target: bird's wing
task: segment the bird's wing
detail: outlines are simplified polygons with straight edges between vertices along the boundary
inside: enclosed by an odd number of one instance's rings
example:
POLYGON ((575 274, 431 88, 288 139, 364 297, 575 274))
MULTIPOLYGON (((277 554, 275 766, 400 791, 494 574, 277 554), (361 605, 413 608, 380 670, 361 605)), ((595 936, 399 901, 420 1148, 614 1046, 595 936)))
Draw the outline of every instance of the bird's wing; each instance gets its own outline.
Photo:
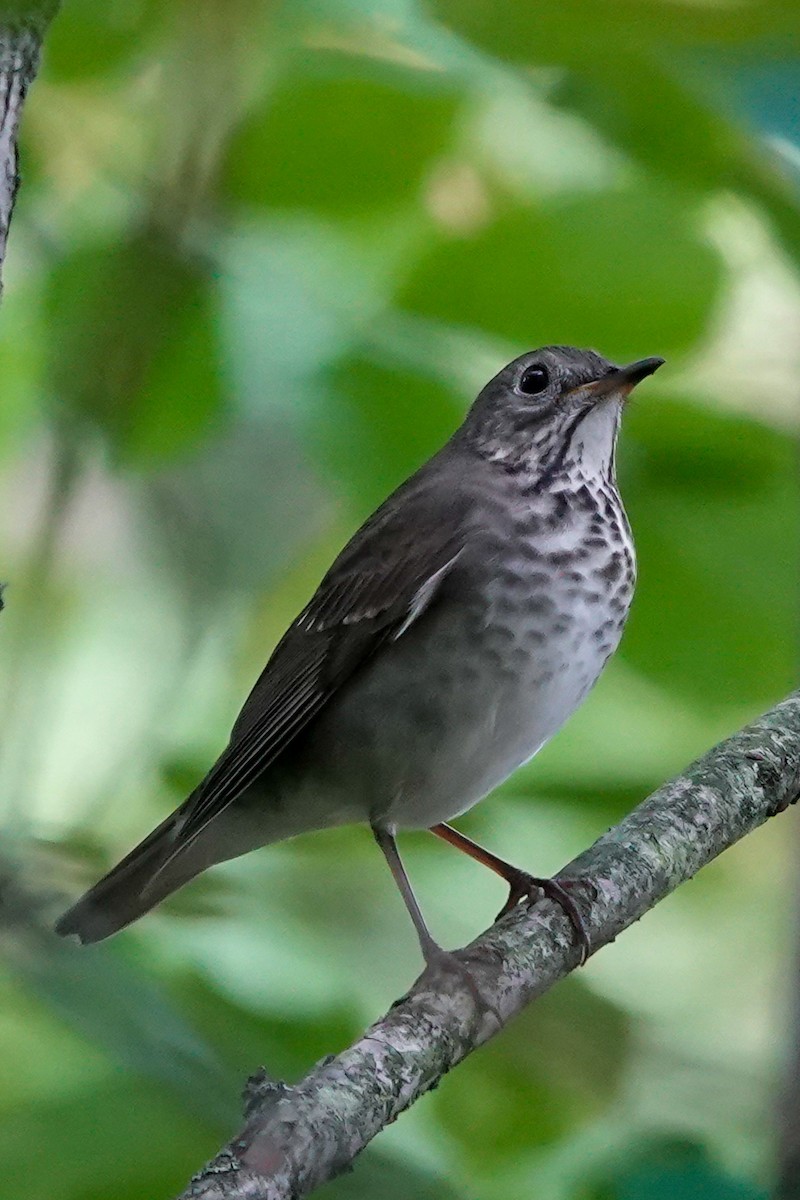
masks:
POLYGON ((185 806, 176 852, 181 849, 267 769, 338 690, 387 639, 398 638, 426 611, 465 547, 467 538, 463 507, 459 513, 452 495, 437 499, 423 488, 400 504, 386 503, 358 532, 337 558, 312 598, 279 643, 248 698, 234 726, 228 746, 185 806))

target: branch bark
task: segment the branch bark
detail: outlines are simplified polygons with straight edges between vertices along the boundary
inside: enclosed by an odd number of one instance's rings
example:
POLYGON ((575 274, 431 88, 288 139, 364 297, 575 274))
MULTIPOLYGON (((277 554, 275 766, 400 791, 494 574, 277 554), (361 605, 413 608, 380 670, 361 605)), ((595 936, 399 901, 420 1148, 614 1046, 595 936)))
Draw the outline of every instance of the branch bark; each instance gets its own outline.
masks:
MULTIPOLYGON (((519 907, 460 952, 487 1003, 480 1010, 471 991, 447 979, 425 976, 350 1048, 317 1064, 299 1084, 291 1087, 271 1081, 263 1070, 249 1081, 245 1094, 245 1127, 192 1181, 179 1200, 297 1200, 347 1168, 369 1141, 475 1048, 483 1044, 525 1006, 574 969, 580 956, 568 920, 551 901, 542 901, 531 908, 519 907)), ((596 952, 717 855, 800 797, 800 695, 798 691, 752 724, 713 749, 656 792, 564 869, 562 876, 577 880, 574 891, 596 952)))
POLYGON ((45 31, 58 7, 57 0, 0 0, 0 297, 2 293, 2 271, 5 259, 8 233, 19 183, 17 141, 20 118, 28 89, 38 70, 41 46, 45 31))

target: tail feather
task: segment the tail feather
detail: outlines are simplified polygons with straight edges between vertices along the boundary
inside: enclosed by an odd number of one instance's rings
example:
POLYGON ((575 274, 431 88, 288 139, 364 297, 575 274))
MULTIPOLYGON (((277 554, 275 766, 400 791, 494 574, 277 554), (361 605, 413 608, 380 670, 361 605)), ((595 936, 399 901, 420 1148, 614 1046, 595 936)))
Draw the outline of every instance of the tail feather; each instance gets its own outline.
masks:
POLYGON ((77 935, 83 944, 97 942, 124 928, 195 876, 204 864, 187 861, 194 856, 183 857, 178 851, 178 839, 183 820, 179 809, 169 817, 58 919, 54 930, 61 936, 77 935))

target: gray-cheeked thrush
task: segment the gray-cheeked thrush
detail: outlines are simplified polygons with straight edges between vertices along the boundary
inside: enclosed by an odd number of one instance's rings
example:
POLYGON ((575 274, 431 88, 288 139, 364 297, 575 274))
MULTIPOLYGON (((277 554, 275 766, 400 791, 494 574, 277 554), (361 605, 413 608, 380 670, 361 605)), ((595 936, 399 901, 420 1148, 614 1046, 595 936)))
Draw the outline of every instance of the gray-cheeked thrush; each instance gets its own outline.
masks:
POLYGON ((488 382, 447 444, 384 502, 341 551, 310 601, 281 639, 237 718, 227 748, 187 800, 59 920, 56 931, 93 943, 126 926, 210 865, 306 831, 352 822, 369 822, 404 897, 429 965, 443 955, 427 929, 399 857, 394 836, 400 828, 426 828, 488 866, 510 883, 508 907, 543 890, 562 903, 587 948, 578 910, 562 883, 530 876, 473 843, 446 823, 475 804, 541 748, 584 699, 619 642, 635 583, 634 547, 615 479, 615 448, 624 402, 633 387, 663 363, 651 357, 619 369, 594 352, 553 346, 521 355, 488 382))

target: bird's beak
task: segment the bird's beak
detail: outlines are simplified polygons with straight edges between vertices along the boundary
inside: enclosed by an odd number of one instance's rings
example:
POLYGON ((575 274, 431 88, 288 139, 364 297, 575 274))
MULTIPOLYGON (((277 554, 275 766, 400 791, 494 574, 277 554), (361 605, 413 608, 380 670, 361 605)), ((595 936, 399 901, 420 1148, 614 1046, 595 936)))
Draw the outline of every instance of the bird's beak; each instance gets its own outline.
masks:
POLYGON ((621 393, 623 398, 627 397, 636 385, 642 380, 652 374, 666 361, 660 357, 650 357, 635 362, 619 369, 585 386, 584 390, 594 397, 598 398, 613 393, 621 393))

